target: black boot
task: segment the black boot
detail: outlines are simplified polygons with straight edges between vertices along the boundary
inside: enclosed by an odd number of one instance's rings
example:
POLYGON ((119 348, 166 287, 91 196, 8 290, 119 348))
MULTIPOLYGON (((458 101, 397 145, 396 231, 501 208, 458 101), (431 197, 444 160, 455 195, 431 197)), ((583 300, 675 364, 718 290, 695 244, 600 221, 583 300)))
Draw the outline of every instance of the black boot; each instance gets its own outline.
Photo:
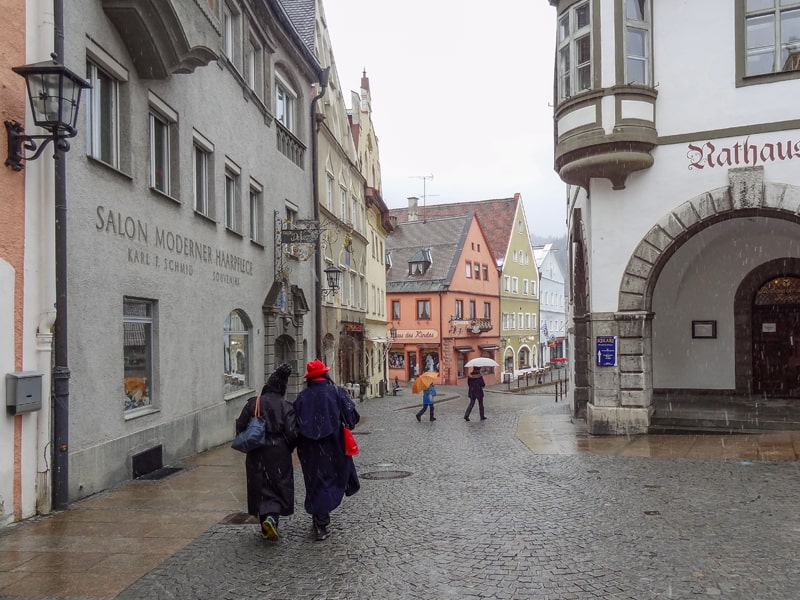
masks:
POLYGON ((330 534, 326 526, 315 526, 315 541, 322 541, 328 538, 330 534))

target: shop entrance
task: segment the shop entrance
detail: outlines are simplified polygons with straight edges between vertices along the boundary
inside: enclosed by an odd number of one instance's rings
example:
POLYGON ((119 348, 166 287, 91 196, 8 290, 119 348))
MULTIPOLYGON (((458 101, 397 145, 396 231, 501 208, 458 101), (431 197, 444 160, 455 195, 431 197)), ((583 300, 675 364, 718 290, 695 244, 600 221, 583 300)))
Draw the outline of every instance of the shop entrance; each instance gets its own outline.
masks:
POLYGON ((790 276, 771 278, 760 287, 756 295, 752 311, 753 351, 753 392, 776 397, 800 398, 800 278, 790 276))

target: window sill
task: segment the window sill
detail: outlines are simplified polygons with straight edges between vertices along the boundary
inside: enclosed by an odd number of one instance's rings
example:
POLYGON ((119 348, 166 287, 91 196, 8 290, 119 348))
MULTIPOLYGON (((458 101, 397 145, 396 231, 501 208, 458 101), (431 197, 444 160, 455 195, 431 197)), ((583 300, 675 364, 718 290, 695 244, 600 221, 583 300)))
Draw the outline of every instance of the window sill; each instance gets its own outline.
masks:
POLYGON ((243 388, 224 395, 224 400, 227 402, 238 399, 244 396, 250 397, 256 394, 256 390, 252 388, 243 388))
POLYGON ((215 219, 209 215, 206 214, 198 211, 199 210, 195 209, 194 212, 196 216, 216 226, 217 223, 215 219))
POLYGON ((251 238, 250 241, 251 245, 255 246, 261 250, 265 250, 265 244, 262 242, 251 238))
POLYGON ((133 176, 120 170, 119 168, 96 157, 90 154, 85 155, 89 161, 95 164, 103 167, 129 180, 129 181, 133 181, 133 176))
POLYGON ((135 409, 130 411, 126 411, 124 415, 124 420, 127 421, 135 419, 160 412, 160 410, 151 406, 147 406, 149 407, 144 407, 135 409))
POLYGON ((151 192, 155 196, 169 200, 179 205, 181 204, 181 201, 177 198, 170 195, 152 186, 149 188, 151 192))
POLYGON ((240 232, 227 226, 226 227, 226 232, 239 238, 243 238, 243 234, 240 232))

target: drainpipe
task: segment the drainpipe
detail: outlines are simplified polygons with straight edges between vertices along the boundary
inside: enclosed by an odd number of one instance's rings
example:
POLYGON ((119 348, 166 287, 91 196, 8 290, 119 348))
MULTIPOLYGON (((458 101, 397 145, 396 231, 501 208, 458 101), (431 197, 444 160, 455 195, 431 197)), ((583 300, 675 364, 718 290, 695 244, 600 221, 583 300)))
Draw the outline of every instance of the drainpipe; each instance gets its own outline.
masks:
MULTIPOLYGON (((325 93, 328 85, 331 66, 328 66, 322 70, 319 76, 320 91, 311 101, 312 147, 312 174, 314 217, 320 227, 319 192, 318 161, 318 145, 317 136, 319 129, 319 125, 316 120, 317 116, 317 103, 325 93)), ((315 304, 317 311, 315 326, 316 358, 322 360, 322 339, 323 331, 322 318, 323 314, 322 303, 322 286, 321 275, 322 271, 321 238, 321 230, 317 240, 317 246, 315 260, 315 304)))
MULTIPOLYGON (((66 508, 69 500, 68 491, 69 431, 69 386, 70 372, 68 364, 67 265, 67 211, 65 153, 55 144, 54 160, 55 174, 55 260, 56 282, 56 314, 54 348, 55 365, 53 371, 54 396, 53 417, 53 508, 57 510, 66 508)), ((54 28, 54 48, 55 60, 64 65, 64 9, 63 0, 53 0, 54 28)))

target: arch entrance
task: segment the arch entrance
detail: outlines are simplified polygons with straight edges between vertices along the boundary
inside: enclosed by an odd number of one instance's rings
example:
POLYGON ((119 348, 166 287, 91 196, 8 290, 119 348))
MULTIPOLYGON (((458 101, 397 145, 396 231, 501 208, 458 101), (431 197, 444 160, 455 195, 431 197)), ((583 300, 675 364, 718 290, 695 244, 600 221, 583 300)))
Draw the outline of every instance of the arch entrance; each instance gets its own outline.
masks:
POLYGON ((753 391, 759 395, 795 398, 800 398, 800 277, 792 275, 770 278, 757 290, 752 308, 752 321, 753 343, 752 347, 753 391))

